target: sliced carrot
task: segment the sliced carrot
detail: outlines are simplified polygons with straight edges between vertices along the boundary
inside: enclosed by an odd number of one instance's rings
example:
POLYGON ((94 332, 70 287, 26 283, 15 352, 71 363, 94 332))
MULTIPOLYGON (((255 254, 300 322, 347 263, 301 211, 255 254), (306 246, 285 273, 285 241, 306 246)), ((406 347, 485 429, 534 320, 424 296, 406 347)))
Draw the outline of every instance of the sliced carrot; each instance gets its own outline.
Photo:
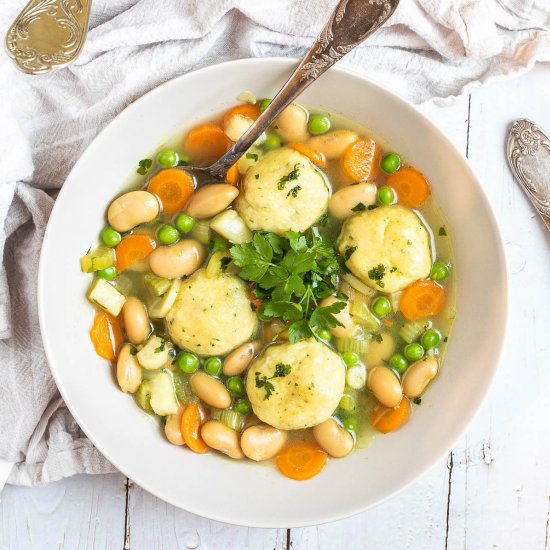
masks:
POLYGON ((140 234, 134 234, 123 238, 115 250, 116 259, 115 264, 117 272, 121 272, 136 262, 145 258, 156 248, 156 243, 154 239, 146 235, 140 234))
POLYGON ((422 173, 411 167, 405 166, 390 175, 387 180, 387 185, 393 188, 397 192, 398 201, 402 204, 411 208, 415 208, 421 206, 423 202, 427 199, 430 194, 430 187, 426 179, 422 173))
POLYGON ((204 413, 201 407, 196 404, 192 404, 184 408, 181 419, 181 433, 185 443, 191 450, 198 453, 205 453, 209 448, 203 440, 200 434, 200 428, 204 421, 204 413))
POLYGON ((196 127, 187 134, 184 144, 185 151, 190 157, 193 163, 204 165, 212 164, 225 154, 229 146, 230 142, 221 127, 211 123, 207 123, 196 127))
POLYGON ((309 442, 297 442, 291 444, 286 447, 277 455, 276 462, 278 468, 281 473, 287 477, 297 480, 306 480, 311 478, 320 473, 324 467, 327 461, 327 455, 323 450, 313 443, 309 442))
POLYGON ((388 433, 396 430, 407 422, 411 415, 411 406, 408 398, 403 397, 398 406, 393 408, 389 408, 379 405, 374 409, 372 416, 372 424, 379 432, 388 433))
POLYGON ((255 120, 259 117, 260 113, 259 105, 257 104, 244 103, 235 106, 231 108, 226 112, 224 116, 223 121, 224 128, 227 127, 231 118, 236 115, 239 115, 255 120))
POLYGON ((400 300, 399 306, 400 310, 406 319, 411 320, 422 319, 431 316, 436 315, 442 311, 445 303, 445 296, 444 289, 438 284, 430 280, 420 280, 410 285, 404 290, 400 300))
POLYGON ((147 190, 157 196, 161 203, 164 212, 171 214, 177 212, 183 208, 194 191, 194 182, 192 177, 184 171, 176 168, 168 168, 160 171, 151 178, 148 185, 147 190))
POLYGON ((296 142, 291 142, 286 144, 287 146, 297 151, 310 159, 312 163, 323 169, 327 167, 327 163, 325 155, 321 152, 305 144, 296 142))
POLYGON ((229 169, 226 174, 225 180, 228 184, 236 186, 238 185, 240 177, 240 175, 237 164, 233 164, 229 169))
POLYGON ((122 331, 119 319, 104 311, 97 311, 92 328, 90 332, 90 336, 96 352, 102 358, 112 361, 115 359, 119 348, 122 342, 122 331))
POLYGON ((380 149, 374 140, 367 138, 363 138, 350 145, 346 151, 343 158, 343 166, 345 171, 353 180, 359 182, 374 179, 378 173, 379 165, 380 149))
POLYGON ((391 318, 389 317, 387 317, 382 320, 382 324, 386 327, 389 328, 393 326, 395 321, 391 318))

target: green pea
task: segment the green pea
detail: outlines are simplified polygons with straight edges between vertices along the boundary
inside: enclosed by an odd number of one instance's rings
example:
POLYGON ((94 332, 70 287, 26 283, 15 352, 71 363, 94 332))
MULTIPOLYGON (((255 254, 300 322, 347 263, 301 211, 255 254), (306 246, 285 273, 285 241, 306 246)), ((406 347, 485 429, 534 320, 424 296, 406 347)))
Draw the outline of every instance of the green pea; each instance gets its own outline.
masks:
POLYGON ((189 233, 193 228, 195 224, 195 219, 187 214, 183 213, 179 213, 176 217, 174 221, 174 225, 179 232, 183 234, 189 233))
POLYGON ((165 224, 160 226, 157 233, 158 240, 165 245, 169 245, 175 243, 179 239, 180 235, 178 230, 172 225, 165 224))
POLYGON ((395 369, 398 373, 402 374, 407 369, 409 364, 406 358, 400 353, 395 353, 397 354, 392 355, 388 361, 390 366, 395 369))
POLYGON ((372 303, 371 307, 372 311, 378 318, 382 318, 389 314, 392 310, 391 304, 388 298, 384 296, 378 296, 372 303))
POLYGON ((217 236, 215 236, 210 240, 209 245, 209 247, 212 252, 227 250, 227 244, 225 240, 221 237, 217 236))
POLYGON ((196 372, 199 366, 199 360, 197 356, 191 353, 187 352, 180 352, 176 358, 177 365, 180 370, 185 373, 192 373, 196 372))
POLYGON ((227 388, 231 394, 235 397, 240 397, 244 395, 245 391, 243 380, 238 376, 232 376, 227 379, 226 384, 227 388))
POLYGON ((348 367, 353 365, 357 363, 359 360, 359 355, 355 352, 348 351, 341 354, 342 358, 348 367))
POLYGON ((172 167, 178 164, 178 159, 179 161, 178 155, 174 150, 170 149, 165 149, 160 152, 157 157, 157 162, 161 165, 165 167, 172 167))
POLYGON ((448 277, 449 273, 449 269, 447 265, 442 262, 437 261, 433 264, 430 275, 433 281, 444 281, 448 277))
POLYGON ((265 149, 270 150, 276 149, 280 147, 281 147, 281 141, 279 137, 273 132, 267 132, 266 137, 262 145, 265 149))
POLYGON ((101 232, 100 237, 104 244, 109 247, 115 247, 120 243, 122 238, 120 233, 116 231, 112 228, 110 226, 106 226, 101 232))
POLYGON ((222 369, 222 362, 220 358, 216 357, 209 357, 204 364, 204 370, 209 374, 213 376, 217 376, 221 373, 222 369))
POLYGON ((348 416, 342 421, 344 429, 347 431, 353 432, 353 433, 357 434, 359 428, 359 424, 356 418, 352 416, 348 416))
POLYGON ((389 205, 393 203, 395 199, 395 195, 394 190, 390 187, 386 186, 382 186, 378 191, 378 198, 379 202, 385 205, 389 205))
POLYGON ((419 343, 411 343, 406 345, 403 351, 405 358, 409 361, 416 361, 420 359, 424 356, 424 350, 423 346, 419 343))
POLYGON ((320 135, 325 133, 329 131, 331 127, 330 119, 326 116, 321 114, 314 114, 309 118, 308 125, 309 132, 314 135, 320 135))
POLYGON ((438 345, 441 339, 441 336, 439 332, 433 329, 429 329, 425 331, 420 340, 421 344, 425 350, 433 349, 438 345))
POLYGON ((261 100, 259 105, 260 113, 263 113, 267 107, 271 104, 272 100, 271 98, 265 98, 261 100))
POLYGON ((392 152, 387 154, 382 158, 380 166, 381 166, 382 170, 388 174, 392 174, 400 168, 401 164, 401 160, 399 154, 392 152))
POLYGON ((113 280, 117 276, 117 272, 115 266, 111 266, 98 271, 97 272, 97 276, 102 279, 104 279, 109 281, 113 280))
POLYGON ((330 340, 332 336, 331 332, 327 329, 322 329, 317 333, 320 339, 327 341, 330 340))
POLYGON ((235 401, 234 409, 239 413, 242 415, 246 415, 250 413, 252 409, 251 405, 248 399, 244 398, 240 398, 235 401))

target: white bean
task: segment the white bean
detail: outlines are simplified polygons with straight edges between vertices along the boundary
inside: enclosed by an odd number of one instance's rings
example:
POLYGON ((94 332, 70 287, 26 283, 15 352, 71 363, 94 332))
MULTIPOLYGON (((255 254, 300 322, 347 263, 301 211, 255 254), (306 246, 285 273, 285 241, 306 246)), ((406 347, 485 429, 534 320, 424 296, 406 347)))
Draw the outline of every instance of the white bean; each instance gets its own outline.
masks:
POLYGON ((276 131, 283 140, 287 142, 302 142, 308 139, 309 135, 307 128, 308 113, 303 108, 294 104, 292 104, 286 107, 275 121, 275 125, 276 131))
POLYGON ((211 420, 204 423, 201 429, 201 435, 204 441, 209 447, 219 451, 235 459, 240 459, 244 457, 239 441, 239 436, 237 432, 228 427, 224 424, 218 421, 211 420))
POLYGON ((128 338, 132 343, 137 345, 145 342, 151 333, 151 327, 146 309, 142 301, 133 296, 129 296, 124 304, 122 311, 123 322, 128 338))
POLYGON ((241 447, 244 455, 253 460, 258 461, 267 460, 277 455, 287 441, 287 432, 275 428, 265 424, 259 424, 247 428, 243 433, 241 437, 241 447))
POLYGON ((132 354, 133 348, 132 344, 126 344, 121 349, 118 356, 116 372, 117 380, 122 391, 128 393, 135 393, 141 384, 142 378, 142 368, 139 364, 136 356, 132 354))
POLYGON ((150 253, 148 259, 150 267, 154 274, 164 278, 173 279, 192 274, 195 271, 202 265, 206 257, 207 253, 206 247, 199 242, 193 239, 188 239, 169 246, 160 246, 150 253))
POLYGON ((324 154, 327 160, 334 160, 342 157, 349 146, 356 142, 360 137, 354 132, 346 130, 335 130, 322 135, 312 137, 308 142, 308 145, 324 154))
POLYGON ((242 374, 247 368, 255 354, 259 351, 261 345, 259 341, 254 341, 242 345, 230 353, 225 359, 223 363, 223 374, 227 376, 237 376, 242 374))
POLYGON ((339 458, 346 456, 351 452, 354 446, 354 440, 352 435, 341 427, 334 418, 329 419, 318 425, 313 428, 313 434, 318 444, 332 457, 339 458))
MULTIPOLYGON (((336 318, 343 326, 338 326, 331 329, 330 330, 333 335, 338 338, 349 338, 354 336, 358 332, 359 328, 352 319, 349 309, 349 302, 346 301, 345 307, 339 312, 334 315, 336 318)), ((336 302, 342 301, 334 296, 330 296, 322 300, 319 304, 323 307, 326 307, 336 302)))
POLYGON ((403 394, 401 384, 397 376, 390 368, 379 366, 369 370, 367 381, 367 385, 381 404, 387 407, 394 407, 400 404, 403 394))
POLYGON ((180 407, 177 413, 173 414, 167 416, 165 426, 165 434, 169 442, 175 445, 185 445, 182 435, 181 430, 181 419, 183 412, 184 408, 180 407))
POLYGON ((139 224, 149 222, 156 218, 160 210, 159 203, 154 195, 146 191, 133 191, 124 194, 113 201, 109 207, 107 217, 110 225, 116 230, 121 232, 130 230, 139 224))
POLYGON ((231 402, 231 395, 222 382, 202 372, 197 372, 190 377, 190 382, 193 392, 203 401, 207 404, 215 408, 224 409, 230 406, 231 402))
POLYGON ((377 188, 375 184, 371 183, 360 183, 346 186, 340 189, 333 194, 329 201, 328 208, 330 214, 337 219, 344 219, 356 213, 353 209, 359 204, 366 206, 372 205, 376 202, 377 192, 377 188))
POLYGON ((419 396, 423 393, 430 382, 434 379, 437 374, 439 366, 436 358, 432 356, 427 356, 415 362, 408 368, 403 378, 403 391, 406 396, 410 398, 414 398, 419 396))
POLYGON ((218 214, 227 208, 239 194, 238 188, 232 185, 223 183, 206 185, 198 189, 191 197, 185 209, 189 215, 198 218, 209 218, 218 214))

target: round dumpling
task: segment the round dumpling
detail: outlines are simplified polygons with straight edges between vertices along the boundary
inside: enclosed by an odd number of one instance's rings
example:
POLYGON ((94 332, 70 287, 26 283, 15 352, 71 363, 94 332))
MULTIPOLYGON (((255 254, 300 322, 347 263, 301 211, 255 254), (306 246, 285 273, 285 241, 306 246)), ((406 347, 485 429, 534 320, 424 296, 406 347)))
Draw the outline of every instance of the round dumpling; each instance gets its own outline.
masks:
POLYGON ((224 355, 251 338, 257 330, 257 317, 251 308, 246 284, 236 276, 222 273, 211 278, 207 277, 204 270, 199 270, 187 280, 183 281, 177 299, 166 317, 166 324, 171 340, 180 347, 201 355, 224 355))
POLYGON ((345 256, 351 253, 346 263, 351 272, 363 282, 376 290, 389 293, 402 290, 414 281, 428 277, 432 264, 430 237, 420 218, 411 210, 399 205, 392 205, 364 211, 349 218, 343 228, 338 241, 338 251, 345 256))
POLYGON ((329 196, 329 191, 324 178, 307 157, 289 148, 281 148, 267 154, 247 171, 240 194, 236 201, 236 209, 251 230, 264 230, 282 234, 289 230, 303 231, 310 227, 326 212, 329 196))
POLYGON ((251 365, 247 377, 246 389, 255 414, 262 421, 278 429, 289 430, 307 428, 318 424, 328 419, 336 409, 343 394, 345 383, 345 366, 340 356, 327 346, 312 338, 294 343, 286 343, 269 346, 251 365), (261 382, 267 380, 267 384, 272 384, 271 394, 268 398, 268 387, 261 382))

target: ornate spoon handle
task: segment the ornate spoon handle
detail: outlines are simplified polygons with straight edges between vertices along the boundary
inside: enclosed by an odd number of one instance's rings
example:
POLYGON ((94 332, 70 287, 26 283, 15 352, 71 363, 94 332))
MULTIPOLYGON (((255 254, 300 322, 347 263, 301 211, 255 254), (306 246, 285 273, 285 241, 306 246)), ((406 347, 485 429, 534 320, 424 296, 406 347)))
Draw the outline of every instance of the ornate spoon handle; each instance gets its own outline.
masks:
POLYGON ((550 138, 532 122, 526 119, 519 119, 513 123, 509 131, 507 149, 507 158, 513 174, 524 190, 533 204, 549 230, 550 230, 550 138))
POLYGON ((322 74, 384 24, 396 9, 400 0, 340 0, 325 26, 304 58, 291 76, 256 122, 219 161, 206 170, 217 179, 222 179, 227 169, 241 157, 287 106, 322 74))

